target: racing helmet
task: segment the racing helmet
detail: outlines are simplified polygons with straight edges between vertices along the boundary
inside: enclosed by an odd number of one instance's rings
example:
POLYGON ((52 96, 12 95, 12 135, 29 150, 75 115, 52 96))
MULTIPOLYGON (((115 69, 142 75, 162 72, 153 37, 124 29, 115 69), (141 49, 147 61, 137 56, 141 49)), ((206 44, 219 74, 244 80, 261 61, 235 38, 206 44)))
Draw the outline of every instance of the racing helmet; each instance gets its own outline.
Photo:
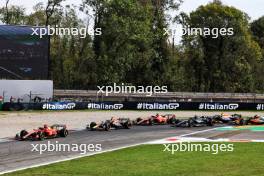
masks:
POLYGON ((111 121, 113 121, 117 120, 117 117, 113 116, 111 117, 111 121))

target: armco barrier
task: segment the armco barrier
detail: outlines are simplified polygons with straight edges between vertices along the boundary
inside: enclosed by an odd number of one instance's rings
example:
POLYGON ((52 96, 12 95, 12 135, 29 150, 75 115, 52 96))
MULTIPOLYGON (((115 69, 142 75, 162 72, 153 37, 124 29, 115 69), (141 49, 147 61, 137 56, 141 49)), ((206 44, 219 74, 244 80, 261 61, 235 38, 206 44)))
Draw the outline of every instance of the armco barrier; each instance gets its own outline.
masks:
POLYGON ((83 110, 87 109, 110 110, 221 110, 225 111, 232 110, 253 110, 264 111, 264 104, 258 103, 235 103, 237 102, 231 103, 219 103, 197 102, 154 102, 156 103, 150 102, 49 102, 45 103, 3 103, 2 109, 7 111, 30 110, 83 110))

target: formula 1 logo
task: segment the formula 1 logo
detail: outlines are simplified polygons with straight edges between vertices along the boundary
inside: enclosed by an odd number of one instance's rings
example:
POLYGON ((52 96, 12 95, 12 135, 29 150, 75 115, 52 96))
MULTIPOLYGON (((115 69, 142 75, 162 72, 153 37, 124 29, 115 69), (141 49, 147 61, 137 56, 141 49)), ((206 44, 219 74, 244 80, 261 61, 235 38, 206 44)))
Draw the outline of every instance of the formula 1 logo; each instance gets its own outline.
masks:
POLYGON ((60 102, 56 103, 47 103, 43 104, 42 109, 45 110, 73 110, 76 106, 76 104, 74 103, 65 103, 60 102))

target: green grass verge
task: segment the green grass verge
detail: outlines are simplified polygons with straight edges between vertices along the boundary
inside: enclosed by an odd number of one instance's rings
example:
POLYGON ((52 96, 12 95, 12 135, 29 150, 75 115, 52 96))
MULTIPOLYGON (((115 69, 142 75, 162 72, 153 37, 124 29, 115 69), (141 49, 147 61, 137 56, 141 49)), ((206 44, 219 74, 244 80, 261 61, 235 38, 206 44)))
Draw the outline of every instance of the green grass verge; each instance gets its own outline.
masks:
POLYGON ((264 143, 234 143, 234 152, 223 152, 216 155, 206 152, 178 152, 173 155, 167 152, 163 152, 163 145, 144 145, 112 152, 100 154, 92 156, 50 165, 7 174, 9 176, 51 176, 55 175, 64 176, 142 176, 222 176, 251 176, 264 175, 263 171, 264 163, 263 165, 264 155, 264 143))

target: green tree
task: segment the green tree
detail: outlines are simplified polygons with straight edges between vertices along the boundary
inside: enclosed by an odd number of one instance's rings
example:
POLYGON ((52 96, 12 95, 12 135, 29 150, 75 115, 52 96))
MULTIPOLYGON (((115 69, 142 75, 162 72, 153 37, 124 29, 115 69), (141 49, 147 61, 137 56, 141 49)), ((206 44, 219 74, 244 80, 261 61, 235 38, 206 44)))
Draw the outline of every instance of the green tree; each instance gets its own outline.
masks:
MULTIPOLYGON (((110 84, 113 82, 119 83, 128 81, 135 84, 142 84, 146 77, 149 70, 150 61, 153 51, 151 47, 152 41, 152 35, 151 6, 147 3, 144 7, 136 0, 114 0, 110 1, 97 1, 93 4, 95 13, 95 28, 100 28, 102 31, 102 35, 94 35, 94 49, 96 62, 98 66, 97 72, 98 76, 98 84, 110 84)), ((95 1, 88 1, 91 4, 95 1)))
POLYGON ((264 16, 260 17, 260 18, 256 20, 251 23, 251 30, 255 40, 259 45, 261 47, 262 51, 262 55, 264 56, 264 16))
POLYGON ((45 10, 46 18, 45 24, 47 27, 50 23, 50 19, 57 10, 61 7, 61 3, 66 0, 48 0, 45 10))
MULTIPOLYGON (((94 57, 91 44, 92 44, 92 40, 90 36, 88 35, 84 38, 80 36, 69 35, 59 36, 52 36, 51 41, 51 61, 52 77, 54 81, 57 88, 70 89, 90 89, 96 87, 96 79, 97 79, 95 70, 96 68, 94 57)), ((64 12, 56 11, 54 13, 55 17, 52 17, 53 20, 57 22, 58 27, 71 28, 75 28, 79 29, 84 28, 88 28, 84 21, 80 20, 77 15, 76 8, 68 6, 64 10, 64 12)))
POLYGON ((264 68, 263 70, 264 64, 264 16, 256 20, 251 23, 251 29, 254 39, 258 44, 260 46, 262 55, 262 59, 260 60, 258 60, 255 71, 255 77, 256 90, 259 92, 263 93, 264 91, 264 68))
MULTIPOLYGON (((97 76, 95 71, 96 67, 94 56, 92 48, 92 40, 91 36, 87 34, 87 37, 84 38, 80 36, 70 35, 59 36, 57 35, 50 36, 50 57, 51 61, 50 68, 50 78, 53 79, 55 88, 66 89, 94 89, 96 86, 96 82, 97 76)), ((34 6, 34 10, 31 14, 26 17, 26 21, 28 25, 37 25, 44 26, 48 23, 51 27, 68 28, 78 28, 76 29, 86 28, 88 31, 88 24, 83 20, 78 17, 77 13, 80 12, 75 5, 68 5, 62 8, 60 3, 56 4, 49 17, 46 17, 46 9, 53 8, 52 5, 47 5, 48 7, 44 7, 44 3, 39 3, 34 6)), ((53 1, 49 1, 50 3, 53 1)))
POLYGON ((168 44, 167 45, 168 36, 164 35, 164 28, 168 28, 169 17, 164 12, 170 9, 177 9, 179 5, 179 1, 163 0, 156 1, 146 0, 113 0, 109 1, 87 0, 85 3, 93 7, 95 15, 95 28, 102 28, 102 35, 94 37, 94 50, 97 64, 101 69, 97 70, 99 84, 110 84, 114 82, 118 83, 125 82, 131 83, 135 85, 163 85, 170 81, 166 73, 166 71, 172 62, 170 61, 171 57, 168 44))
POLYGON ((45 26, 46 22, 45 12, 44 5, 42 2, 37 4, 33 7, 33 13, 29 14, 27 17, 26 22, 28 25, 37 26, 45 26))
POLYGON ((25 24, 25 16, 26 18, 25 12, 25 8, 19 6, 15 6, 13 5, 8 7, 8 6, 0 8, 0 19, 3 23, 8 24, 14 25, 19 24, 25 24))
POLYGON ((185 27, 194 28, 200 28, 202 29, 209 28, 211 32, 211 36, 199 35, 185 35, 183 39, 183 46, 186 53, 185 54, 187 64, 186 70, 189 74, 189 84, 192 88, 192 91, 227 92, 251 92, 255 90, 254 75, 254 69, 257 62, 261 58, 260 49, 255 41, 253 40, 249 29, 248 16, 244 13, 236 8, 223 5, 220 1, 216 1, 205 6, 201 6, 189 15, 184 15, 181 21, 185 27), (220 29, 225 27, 225 29, 232 28, 233 30, 233 35, 219 35, 216 39, 212 32, 214 28, 220 29))

